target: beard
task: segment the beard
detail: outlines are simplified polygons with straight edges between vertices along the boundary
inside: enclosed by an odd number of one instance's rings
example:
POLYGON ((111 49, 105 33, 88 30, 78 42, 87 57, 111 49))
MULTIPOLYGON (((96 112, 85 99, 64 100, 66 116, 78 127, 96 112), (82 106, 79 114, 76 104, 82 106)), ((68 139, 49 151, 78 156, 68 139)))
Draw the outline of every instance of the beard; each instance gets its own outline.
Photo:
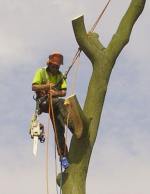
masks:
POLYGON ((50 66, 48 66, 48 71, 53 74, 55 75, 56 74, 59 72, 59 68, 54 67, 50 66))

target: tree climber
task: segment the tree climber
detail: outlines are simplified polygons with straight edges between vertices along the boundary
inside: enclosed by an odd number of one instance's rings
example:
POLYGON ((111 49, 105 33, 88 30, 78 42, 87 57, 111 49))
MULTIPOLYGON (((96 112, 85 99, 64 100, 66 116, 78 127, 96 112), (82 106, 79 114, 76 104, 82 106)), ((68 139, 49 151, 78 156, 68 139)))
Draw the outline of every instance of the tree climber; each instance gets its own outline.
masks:
POLYGON ((59 70, 61 65, 63 65, 63 55, 59 53, 52 53, 48 58, 47 63, 47 67, 41 68, 38 69, 35 74, 32 83, 32 91, 36 91, 37 99, 41 97, 49 94, 52 98, 53 113, 51 109, 49 111, 49 102, 48 96, 45 101, 39 104, 39 109, 40 113, 44 112, 45 113, 50 113, 50 117, 53 125, 56 129, 55 139, 57 146, 57 150, 60 157, 60 160, 61 164, 65 169, 69 167, 69 163, 66 156, 67 156, 68 150, 65 140, 64 133, 65 133, 64 116, 65 112, 64 105, 64 99, 59 97, 63 97, 66 96, 67 85, 66 80, 62 79, 61 79, 63 75, 59 70), (54 87, 56 83, 58 83, 57 88, 54 87), (52 114, 54 113, 54 119, 53 121, 52 114), (61 80, 61 82, 58 81, 61 80))

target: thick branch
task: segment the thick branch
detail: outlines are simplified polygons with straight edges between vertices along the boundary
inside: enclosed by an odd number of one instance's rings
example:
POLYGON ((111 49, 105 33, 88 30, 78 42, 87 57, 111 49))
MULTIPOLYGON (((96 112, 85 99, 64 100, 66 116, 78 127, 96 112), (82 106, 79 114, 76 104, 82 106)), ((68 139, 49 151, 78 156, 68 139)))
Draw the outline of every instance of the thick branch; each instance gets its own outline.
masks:
POLYGON ((87 33, 85 27, 84 22, 84 18, 85 17, 81 16, 77 18, 73 20, 72 19, 72 23, 76 39, 77 43, 78 41, 79 46, 88 57, 91 60, 92 64, 96 60, 96 56, 98 55, 100 51, 104 49, 103 45, 100 42, 98 38, 99 38, 99 35, 95 33, 87 33))
POLYGON ((87 34, 85 29, 83 16, 82 16, 72 21, 74 31, 76 39, 80 47, 91 61, 93 66, 93 70, 91 78, 88 89, 88 91, 84 107, 84 112, 87 118, 91 119, 90 129, 87 130, 93 131, 90 133, 90 141, 92 145, 95 140, 95 138, 97 131, 102 110, 104 100, 107 88, 107 86, 109 78, 109 70, 112 65, 107 59, 107 57, 105 54, 105 50, 103 46, 99 40, 97 35, 94 33, 89 33, 87 34))
POLYGON ((136 21, 140 15, 144 8, 144 7, 146 0, 132 0, 130 5, 126 13, 122 19, 116 33, 114 35, 111 41, 108 46, 107 51, 109 54, 109 58, 114 61, 115 61, 118 56, 119 55, 121 51, 124 47, 129 41, 129 40, 133 26, 136 21))

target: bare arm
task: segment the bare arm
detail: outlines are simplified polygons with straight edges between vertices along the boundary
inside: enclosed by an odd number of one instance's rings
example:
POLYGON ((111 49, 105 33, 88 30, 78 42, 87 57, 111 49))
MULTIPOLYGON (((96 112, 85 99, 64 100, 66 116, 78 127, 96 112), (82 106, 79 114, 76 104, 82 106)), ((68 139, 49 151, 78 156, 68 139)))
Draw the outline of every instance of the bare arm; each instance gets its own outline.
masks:
POLYGON ((32 91, 38 92, 39 91, 44 91, 42 90, 46 91, 50 90, 54 85, 53 83, 48 83, 46 84, 32 84, 32 91))
POLYGON ((54 97, 62 97, 66 96, 66 91, 64 88, 63 90, 51 89, 54 85, 55 84, 49 83, 47 84, 32 84, 32 91, 45 93, 45 94, 49 93, 50 94, 54 97))
POLYGON ((54 89, 50 90, 49 91, 48 93, 52 95, 54 97, 62 97, 66 96, 66 90, 52 90, 54 89))

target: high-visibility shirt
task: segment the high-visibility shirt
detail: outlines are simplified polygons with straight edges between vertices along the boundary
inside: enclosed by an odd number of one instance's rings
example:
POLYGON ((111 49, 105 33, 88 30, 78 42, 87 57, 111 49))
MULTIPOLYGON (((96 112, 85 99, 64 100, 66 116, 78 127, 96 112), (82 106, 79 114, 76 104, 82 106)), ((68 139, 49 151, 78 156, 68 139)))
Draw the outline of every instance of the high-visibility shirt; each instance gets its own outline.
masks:
MULTIPOLYGON (((63 75, 60 71, 55 75, 51 75, 53 74, 47 72, 47 68, 39 68, 36 72, 33 79, 32 84, 45 84, 49 82, 53 83, 54 84, 58 83, 61 79, 63 75)), ((59 90, 67 89, 67 84, 65 79, 63 79, 60 83, 58 87, 59 90)))

